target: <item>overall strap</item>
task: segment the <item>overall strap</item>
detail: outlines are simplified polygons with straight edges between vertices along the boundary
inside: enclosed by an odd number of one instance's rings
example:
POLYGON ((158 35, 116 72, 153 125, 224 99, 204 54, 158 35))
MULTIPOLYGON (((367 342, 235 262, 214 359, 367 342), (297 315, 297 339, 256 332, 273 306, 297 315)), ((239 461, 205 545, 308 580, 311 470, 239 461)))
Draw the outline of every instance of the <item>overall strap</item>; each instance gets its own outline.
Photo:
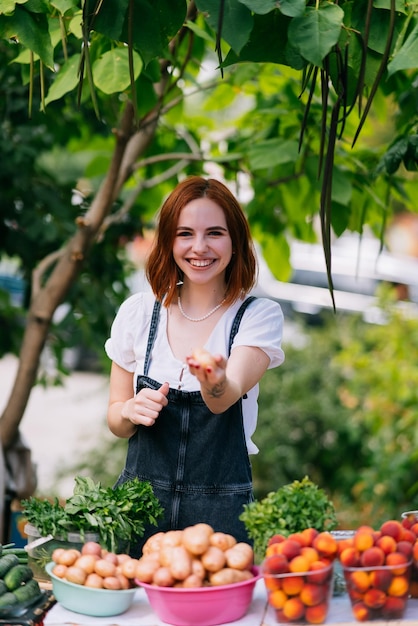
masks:
POLYGON ((159 319, 161 304, 161 302, 156 300, 154 304, 149 333, 145 359, 144 362, 144 375, 147 376, 148 374, 150 359, 151 352, 155 341, 159 319))
POLYGON ((233 341, 239 329, 240 323, 246 309, 251 302, 257 298, 254 296, 250 296, 242 303, 235 317, 233 322, 229 339, 228 352, 228 358, 230 354, 233 341))

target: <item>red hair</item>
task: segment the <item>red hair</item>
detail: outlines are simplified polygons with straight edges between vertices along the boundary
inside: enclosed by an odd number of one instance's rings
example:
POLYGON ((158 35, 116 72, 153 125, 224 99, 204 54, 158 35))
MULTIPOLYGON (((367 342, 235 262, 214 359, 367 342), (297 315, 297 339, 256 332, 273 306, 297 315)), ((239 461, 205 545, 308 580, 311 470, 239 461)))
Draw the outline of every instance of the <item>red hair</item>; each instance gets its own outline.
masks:
POLYGON ((208 179, 198 176, 191 176, 178 184, 162 205, 160 210, 156 234, 145 268, 147 278, 157 299, 162 301, 165 296, 164 304, 168 307, 177 295, 177 284, 181 277, 178 267, 174 260, 172 252, 180 213, 185 205, 196 199, 206 197, 217 203, 224 213, 228 230, 231 238, 233 253, 231 260, 226 270, 226 302, 231 303, 241 296, 247 294, 253 287, 256 281, 257 263, 254 247, 247 219, 240 205, 234 196, 224 184, 214 179, 208 179))

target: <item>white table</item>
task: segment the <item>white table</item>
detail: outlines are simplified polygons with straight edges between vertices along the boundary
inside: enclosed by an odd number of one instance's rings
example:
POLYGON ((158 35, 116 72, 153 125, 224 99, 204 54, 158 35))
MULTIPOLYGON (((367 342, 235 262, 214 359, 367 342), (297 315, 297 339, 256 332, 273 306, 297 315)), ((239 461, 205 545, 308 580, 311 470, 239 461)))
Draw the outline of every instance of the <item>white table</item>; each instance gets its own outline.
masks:
MULTIPOLYGON (((167 624, 158 619, 149 604, 144 589, 138 589, 132 607, 122 615, 106 618, 89 617, 69 611, 57 604, 48 612, 44 619, 44 626, 167 626, 167 624)), ((360 624, 369 624, 373 626, 387 625, 392 626, 418 626, 418 599, 409 599, 407 610, 403 620, 363 622, 357 622, 353 617, 349 600, 346 595, 339 597, 332 597, 330 609, 325 625, 336 624, 340 626, 360 626, 360 624)), ((269 607, 266 613, 266 593, 263 580, 261 578, 256 585, 253 600, 247 614, 239 620, 232 623, 237 626, 275 626, 277 622, 273 610, 269 607)))

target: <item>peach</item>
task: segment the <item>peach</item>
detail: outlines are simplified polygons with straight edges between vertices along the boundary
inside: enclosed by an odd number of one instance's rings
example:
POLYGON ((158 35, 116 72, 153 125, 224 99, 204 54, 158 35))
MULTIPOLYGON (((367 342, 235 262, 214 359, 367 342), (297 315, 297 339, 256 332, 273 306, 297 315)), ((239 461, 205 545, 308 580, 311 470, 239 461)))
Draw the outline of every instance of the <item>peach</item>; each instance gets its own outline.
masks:
POLYGON ((385 603, 384 607, 382 609, 382 617, 388 620, 397 619, 401 619, 405 610, 406 604, 406 599, 392 596, 388 596, 385 603))
POLYGON ((370 572, 370 582, 372 586, 383 591, 387 591, 392 581, 393 576, 390 570, 381 568, 383 569, 377 569, 370 572))
POLYGON ((410 530, 418 537, 418 520, 411 526, 410 530))
POLYGON ((417 538, 416 534, 411 530, 407 529, 404 529, 403 541, 407 541, 412 544, 414 544, 417 538))
POLYGON ((280 577, 268 575, 269 574, 264 574, 264 583, 267 591, 275 591, 281 589, 281 581, 280 577))
POLYGON ((368 621, 370 616, 370 610, 363 602, 359 602, 357 603, 352 605, 352 611, 356 620, 359 621, 368 621))
POLYGON ((368 530, 358 530, 355 534, 353 540, 354 547, 359 551, 362 552, 367 549, 373 546, 375 542, 374 541, 374 531, 372 532, 368 530))
POLYGON ((281 553, 286 556, 289 561, 300 554, 301 549, 301 545, 297 542, 290 539, 287 539, 280 544, 281 548, 281 553))
POLYGON ((283 607, 283 613, 286 618, 293 621, 301 619, 305 613, 305 608, 303 604, 299 598, 289 598, 285 603, 283 607))
POLYGON ((291 560, 289 564, 289 571, 293 573, 298 573, 307 572, 309 569, 310 564, 307 558, 301 555, 298 555, 291 560))
POLYGON ((408 558, 405 554, 397 551, 389 554, 386 557, 386 565, 395 566, 401 566, 395 568, 397 569, 392 569, 392 573, 396 575, 400 575, 405 574, 407 570, 408 558))
POLYGON ((376 546, 371 546, 373 547, 368 548, 362 552, 360 558, 360 562, 361 566, 365 567, 369 567, 382 566, 385 561, 385 554, 382 549, 376 546))
POLYGON ((370 575, 366 571, 358 570, 356 571, 352 571, 349 576, 350 581, 350 585, 355 589, 362 593, 368 590, 370 586, 370 575))
POLYGON ((394 519, 388 520, 383 523, 380 528, 382 535, 388 535, 393 537, 396 541, 400 541, 403 537, 404 529, 400 521, 394 519))
POLYGON ((369 588, 365 593, 363 597, 364 604, 372 609, 378 609, 384 606, 386 599, 386 594, 383 590, 379 589, 369 588))
POLYGON ((300 593, 301 589, 302 589, 304 584, 304 580, 303 576, 297 575, 290 575, 284 577, 282 581, 282 588, 285 593, 289 596, 294 596, 300 593))
POLYGON ((326 585, 321 585, 315 584, 309 583, 305 583, 299 595, 300 600, 302 601, 305 606, 314 606, 324 601, 325 599, 327 589, 326 585))
POLYGON ((338 540, 337 545, 338 543, 338 548, 337 552, 338 556, 347 548, 351 548, 354 546, 354 542, 352 536, 348 538, 338 540))
POLYGON ((409 590, 409 582, 408 577, 401 575, 399 576, 394 576, 390 585, 387 591, 388 595, 398 597, 402 597, 408 594, 409 590))
POLYGON ((418 562, 418 540, 414 543, 413 548, 413 558, 415 562, 418 562))
POLYGON ((387 535, 382 535, 376 542, 376 546, 383 550, 384 554, 389 554, 390 552, 394 552, 396 551, 397 543, 395 539, 391 536, 387 535))
POLYGON ((337 555, 338 549, 338 544, 335 538, 329 531, 324 531, 319 533, 315 538, 312 545, 318 552, 321 557, 325 557, 333 559, 337 555))
POLYGON ((305 613, 305 620, 310 624, 322 624, 326 619, 328 611, 328 605, 326 601, 321 603, 314 606, 307 607, 305 613))
POLYGON ((355 567, 359 565, 360 559, 360 553, 355 547, 349 547, 341 552, 340 557, 340 561, 343 566, 348 567, 355 567))
POLYGON ((278 543, 273 543, 267 546, 266 551, 266 558, 276 555, 281 554, 282 550, 281 543, 277 542, 278 543))
POLYGON ((282 590, 278 589, 279 590, 272 591, 269 595, 268 597, 269 603, 273 608, 278 609, 282 609, 288 598, 286 594, 282 590))

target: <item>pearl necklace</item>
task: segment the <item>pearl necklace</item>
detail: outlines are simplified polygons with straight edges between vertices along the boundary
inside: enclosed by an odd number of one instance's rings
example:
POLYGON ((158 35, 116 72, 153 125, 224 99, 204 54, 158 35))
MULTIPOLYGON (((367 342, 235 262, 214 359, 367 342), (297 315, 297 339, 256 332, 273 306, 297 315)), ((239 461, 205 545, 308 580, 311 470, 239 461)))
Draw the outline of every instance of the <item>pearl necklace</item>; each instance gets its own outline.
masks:
POLYGON ((181 313, 183 317, 192 322, 200 322, 205 320, 208 318, 219 309, 222 307, 225 302, 226 299, 224 298, 221 303, 216 306, 205 315, 199 318, 193 318, 187 315, 184 311, 181 303, 181 299, 179 295, 178 297, 178 305, 180 312, 181 313))

